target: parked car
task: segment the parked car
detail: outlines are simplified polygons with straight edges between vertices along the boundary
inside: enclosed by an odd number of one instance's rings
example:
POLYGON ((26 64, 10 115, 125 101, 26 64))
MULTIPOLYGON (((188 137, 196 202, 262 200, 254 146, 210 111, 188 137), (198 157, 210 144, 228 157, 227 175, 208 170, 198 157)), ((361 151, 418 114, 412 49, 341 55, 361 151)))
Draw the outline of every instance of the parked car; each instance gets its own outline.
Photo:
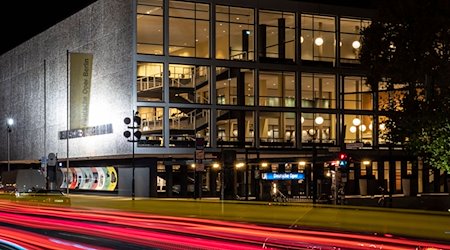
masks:
POLYGON ((53 205, 61 205, 66 206, 71 204, 70 198, 65 194, 59 190, 53 190, 39 189, 39 190, 28 192, 16 192, 15 195, 15 200, 18 201, 35 202, 39 203, 43 203, 53 205))

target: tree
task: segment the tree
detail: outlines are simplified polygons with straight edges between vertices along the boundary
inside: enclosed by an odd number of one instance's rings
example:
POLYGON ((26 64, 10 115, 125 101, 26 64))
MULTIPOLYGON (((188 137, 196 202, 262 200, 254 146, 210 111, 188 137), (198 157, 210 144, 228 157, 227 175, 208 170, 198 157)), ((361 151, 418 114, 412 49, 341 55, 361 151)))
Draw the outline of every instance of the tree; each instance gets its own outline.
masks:
POLYGON ((450 99, 450 1, 433 0, 429 1, 412 0, 408 1, 396 0, 385 0, 380 2, 377 15, 373 20, 371 25, 362 31, 362 48, 360 54, 361 65, 368 71, 368 81, 373 89, 378 89, 382 81, 386 89, 386 93, 395 93, 396 102, 392 102, 382 111, 389 117, 386 123, 387 133, 387 138, 390 142, 404 144, 409 152, 416 156, 421 156, 430 166, 450 172, 450 99))

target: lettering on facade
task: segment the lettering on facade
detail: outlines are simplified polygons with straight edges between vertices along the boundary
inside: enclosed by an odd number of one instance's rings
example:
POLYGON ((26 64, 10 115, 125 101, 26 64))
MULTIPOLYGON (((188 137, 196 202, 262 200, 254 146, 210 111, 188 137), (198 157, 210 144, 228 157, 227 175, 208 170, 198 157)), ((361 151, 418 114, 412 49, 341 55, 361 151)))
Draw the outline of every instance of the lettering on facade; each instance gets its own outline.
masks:
POLYGON ((68 131, 67 130, 59 132, 59 139, 62 140, 67 139, 69 136, 69 139, 85 137, 92 136, 107 134, 109 134, 113 133, 112 124, 103 124, 105 125, 101 125, 90 127, 88 127, 76 129, 72 129, 68 131))

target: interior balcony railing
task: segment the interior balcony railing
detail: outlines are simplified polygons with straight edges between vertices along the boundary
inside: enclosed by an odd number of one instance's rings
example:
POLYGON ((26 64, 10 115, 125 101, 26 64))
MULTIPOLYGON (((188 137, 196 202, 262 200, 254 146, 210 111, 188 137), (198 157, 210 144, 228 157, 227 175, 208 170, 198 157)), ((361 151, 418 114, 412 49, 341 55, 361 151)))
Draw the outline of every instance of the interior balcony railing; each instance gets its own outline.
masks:
POLYGON ((138 77, 137 82, 137 91, 139 92, 146 91, 150 90, 157 89, 161 88, 163 84, 162 79, 163 74, 161 73, 156 73, 156 74, 149 76, 138 77))

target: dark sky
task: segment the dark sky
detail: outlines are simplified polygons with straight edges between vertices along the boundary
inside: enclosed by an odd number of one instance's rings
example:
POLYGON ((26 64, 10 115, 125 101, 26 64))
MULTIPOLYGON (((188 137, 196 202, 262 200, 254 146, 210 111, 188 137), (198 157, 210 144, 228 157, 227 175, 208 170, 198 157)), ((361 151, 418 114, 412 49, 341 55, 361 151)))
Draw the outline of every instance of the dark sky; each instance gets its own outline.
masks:
POLYGON ((12 49, 39 33, 54 25, 56 23, 75 13, 79 10, 96 1, 94 0, 9 0, 0 2, 0 22, 1 30, 0 55, 12 49))
MULTIPOLYGON (((63 20, 83 8, 97 0, 11 0, 1 1, 0 8, 0 22, 1 30, 0 55, 12 49, 39 33, 45 30, 58 22, 63 20)), ((328 4, 332 4, 348 6, 365 7, 370 6, 374 0, 302 0, 309 2, 320 2, 328 4)))

